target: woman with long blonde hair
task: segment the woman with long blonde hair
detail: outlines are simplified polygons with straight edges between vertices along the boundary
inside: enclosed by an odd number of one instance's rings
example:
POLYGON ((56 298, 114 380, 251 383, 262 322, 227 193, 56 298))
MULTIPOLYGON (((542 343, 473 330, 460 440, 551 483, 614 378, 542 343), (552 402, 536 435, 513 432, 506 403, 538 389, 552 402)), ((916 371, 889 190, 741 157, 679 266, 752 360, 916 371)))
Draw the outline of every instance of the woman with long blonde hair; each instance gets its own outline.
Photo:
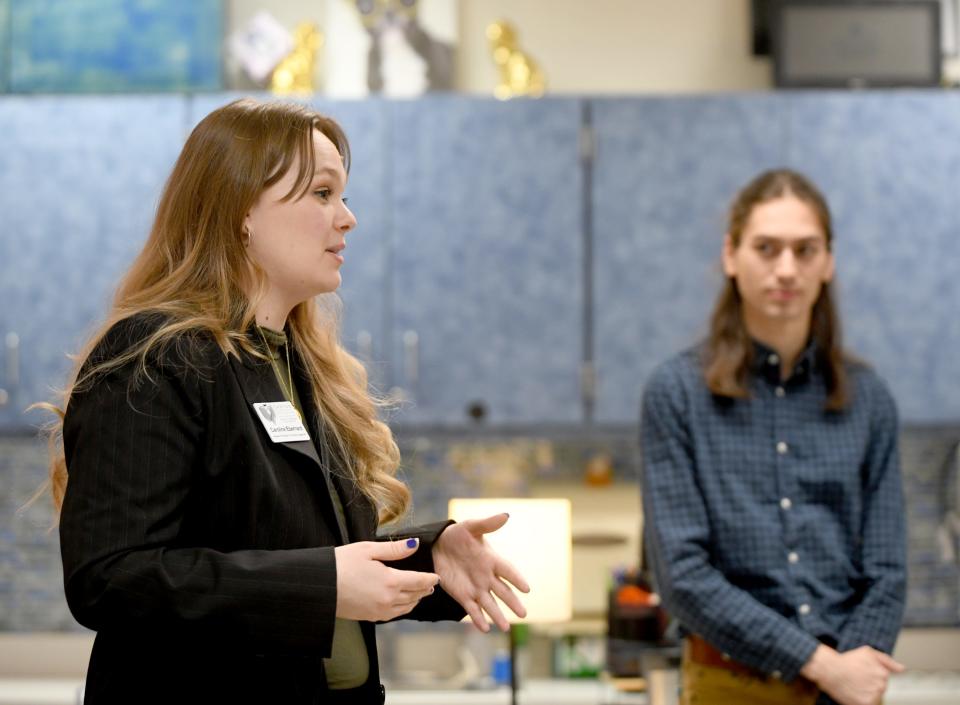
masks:
POLYGON ((148 241, 121 283, 106 321, 81 353, 54 434, 51 482, 59 519, 66 599, 77 621, 97 632, 87 677, 86 703, 185 702, 382 703, 373 623, 403 617, 428 620, 470 618, 485 632, 487 615, 504 630, 508 625, 492 596, 522 616, 525 611, 508 583, 526 592, 523 576, 488 548, 482 536, 503 526, 505 514, 481 521, 423 526, 377 542, 377 527, 404 514, 410 492, 395 476, 399 455, 389 428, 379 420, 362 365, 340 346, 333 292, 338 288, 348 233, 357 223, 344 198, 349 162, 348 140, 336 122, 303 106, 239 100, 211 113, 191 132, 163 192, 148 241))

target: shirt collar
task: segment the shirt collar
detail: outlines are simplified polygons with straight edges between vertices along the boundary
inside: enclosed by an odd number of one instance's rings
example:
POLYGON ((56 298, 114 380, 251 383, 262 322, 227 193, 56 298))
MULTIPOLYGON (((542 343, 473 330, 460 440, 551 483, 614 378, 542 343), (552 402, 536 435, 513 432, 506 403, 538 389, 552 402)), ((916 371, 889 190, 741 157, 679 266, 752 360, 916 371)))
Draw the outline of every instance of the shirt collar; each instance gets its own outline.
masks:
POLYGON ((278 331, 267 327, 256 325, 257 328, 269 346, 273 348, 280 348, 287 344, 288 339, 285 331, 278 331))
MULTIPOLYGON (((772 348, 754 339, 753 344, 753 361, 752 368, 755 374, 776 383, 780 383, 780 368, 781 360, 779 354, 772 348)), ((815 368, 817 358, 816 354, 817 348, 815 341, 811 339, 800 354, 791 375, 791 379, 805 379, 815 368)))
POLYGON ((279 331, 266 327, 260 326, 254 321, 248 330, 247 336, 253 341, 255 346, 267 354, 275 360, 281 359, 281 350, 288 342, 288 336, 285 330, 279 331))

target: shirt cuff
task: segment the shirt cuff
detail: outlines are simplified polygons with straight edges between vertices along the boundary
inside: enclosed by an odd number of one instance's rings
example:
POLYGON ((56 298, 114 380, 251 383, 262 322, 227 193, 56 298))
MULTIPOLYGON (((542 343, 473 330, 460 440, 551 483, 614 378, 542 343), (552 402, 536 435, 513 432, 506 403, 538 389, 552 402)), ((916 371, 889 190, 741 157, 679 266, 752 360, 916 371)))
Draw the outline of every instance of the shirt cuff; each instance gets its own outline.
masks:
POLYGON ((774 648, 770 648, 761 666, 761 670, 787 683, 791 682, 799 676, 801 670, 810 659, 820 643, 814 636, 803 632, 793 635, 784 635, 774 648))

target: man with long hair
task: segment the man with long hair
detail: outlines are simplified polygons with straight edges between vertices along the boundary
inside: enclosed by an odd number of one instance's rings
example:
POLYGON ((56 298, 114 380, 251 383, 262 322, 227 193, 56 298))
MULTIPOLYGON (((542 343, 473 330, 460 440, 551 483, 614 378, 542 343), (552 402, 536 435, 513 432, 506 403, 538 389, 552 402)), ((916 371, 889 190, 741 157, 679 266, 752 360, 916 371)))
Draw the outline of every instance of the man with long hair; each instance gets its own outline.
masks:
POLYGON ((836 701, 844 705, 876 705, 884 695, 889 675, 903 669, 891 656, 902 617, 905 598, 905 534, 897 442, 898 423, 895 404, 883 381, 867 366, 844 353, 831 285, 834 273, 832 220, 824 197, 807 178, 788 169, 761 173, 739 193, 732 207, 721 260, 727 280, 714 310, 707 340, 664 363, 653 374, 644 393, 641 427, 646 541, 658 587, 667 609, 677 618, 684 633, 682 696, 684 703, 807 703, 836 701))

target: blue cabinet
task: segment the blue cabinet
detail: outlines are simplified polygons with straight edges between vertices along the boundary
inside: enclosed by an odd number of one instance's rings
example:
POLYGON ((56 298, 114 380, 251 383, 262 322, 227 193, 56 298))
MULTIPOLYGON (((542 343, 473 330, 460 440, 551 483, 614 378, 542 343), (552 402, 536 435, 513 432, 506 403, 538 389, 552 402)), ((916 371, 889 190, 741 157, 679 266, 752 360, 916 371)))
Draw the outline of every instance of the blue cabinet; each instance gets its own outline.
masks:
POLYGON ((960 171, 960 97, 944 92, 893 91, 869 93, 820 92, 705 98, 595 100, 591 103, 597 144, 593 198, 596 275, 594 312, 598 385, 598 421, 635 422, 643 384, 656 364, 705 335, 712 304, 722 280, 718 261, 728 206, 738 188, 762 169, 786 165, 808 174, 822 188, 834 211, 839 299, 847 348, 874 365, 890 385, 907 423, 952 422, 960 418, 960 381, 954 351, 960 348, 956 303, 960 298, 960 248, 956 244, 960 218, 956 197, 956 176, 960 171))
POLYGON ((572 422, 581 419, 579 376, 582 329, 582 170, 579 159, 580 101, 559 99, 501 102, 457 96, 390 103, 390 174, 388 190, 391 218, 390 276, 392 347, 392 383, 409 401, 396 417, 399 422, 449 424, 468 423, 467 405, 482 405, 489 423, 572 422))
POLYGON ((597 420, 603 422, 636 423, 643 384, 655 366, 704 334, 712 303, 722 281, 719 259, 726 225, 726 211, 737 189, 761 170, 781 165, 784 160, 782 106, 772 95, 685 98, 597 99, 590 104, 596 146, 592 195, 595 275, 593 316, 596 336, 597 420))
POLYGON ((389 354, 389 333, 386 308, 388 304, 387 277, 390 234, 390 205, 388 201, 388 120, 385 103, 381 100, 343 102, 314 102, 314 107, 337 120, 347 134, 351 151, 351 163, 346 192, 349 207, 357 217, 357 227, 347 235, 347 247, 344 252, 345 262, 341 269, 342 284, 338 294, 342 302, 342 338, 346 347, 365 362, 373 388, 383 390, 387 385, 387 361, 389 354))
MULTIPOLYGON (((761 170, 787 164, 809 174, 824 190, 835 212, 839 294, 849 348, 874 364, 889 382, 907 422, 949 422, 960 418, 960 380, 953 354, 960 346, 955 309, 960 297, 960 216, 954 192, 960 167, 960 96, 941 92, 904 91, 875 93, 828 92, 676 98, 541 99, 503 102, 459 96, 436 96, 410 101, 310 101, 343 125, 352 144, 352 165, 347 191, 359 225, 349 236, 341 290, 344 343, 367 363, 374 388, 406 399, 391 420, 403 424, 459 425, 469 423, 468 408, 482 408, 489 424, 575 423, 585 419, 579 378, 585 339, 592 340, 597 379, 595 421, 635 424, 642 387, 655 365, 702 336, 721 279, 719 257, 728 206, 738 188, 761 170), (589 116, 593 148, 587 169, 581 160, 584 114, 589 116), (588 253, 582 226, 588 211, 592 235, 588 253), (592 310, 585 317, 588 285, 592 310)), ((115 284, 147 236, 161 188, 189 130, 208 112, 239 95, 6 97, 0 100, 0 211, 3 215, 0 268, 0 430, 25 428, 44 418, 22 410, 65 382, 68 360, 104 314, 115 284)))
POLYGON ((956 362, 960 344, 960 319, 956 310, 960 301, 960 208, 956 197, 960 172, 960 95, 938 92, 810 93, 788 96, 788 163, 809 174, 829 198, 834 214, 839 296, 847 346, 875 366, 891 387, 904 419, 911 422, 954 421, 960 419, 960 371, 956 362))
POLYGON ((179 151, 185 117, 184 102, 181 97, 4 97, 0 104, 0 134, 4 135, 0 158, 0 211, 3 215, 3 233, 0 239, 0 339, 6 349, 14 334, 18 343, 18 379, 10 380, 11 352, 5 349, 0 385, 9 395, 8 403, 0 407, 0 430, 24 429, 48 418, 39 412, 23 413, 28 404, 53 398, 51 388, 63 388, 71 364, 66 355, 77 350, 103 315, 118 279, 145 241, 161 187, 179 151))

